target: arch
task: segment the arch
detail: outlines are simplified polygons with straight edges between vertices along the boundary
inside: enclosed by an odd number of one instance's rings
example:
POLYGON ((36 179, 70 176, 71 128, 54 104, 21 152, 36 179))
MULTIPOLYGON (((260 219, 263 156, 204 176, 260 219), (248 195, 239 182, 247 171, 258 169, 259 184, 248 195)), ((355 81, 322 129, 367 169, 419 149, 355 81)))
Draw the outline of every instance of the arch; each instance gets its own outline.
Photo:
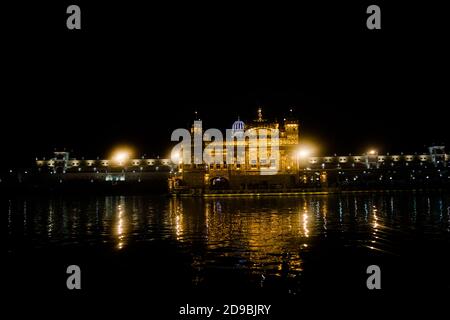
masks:
POLYGON ((220 176, 218 176, 211 179, 210 180, 210 188, 216 190, 220 190, 229 189, 230 187, 228 179, 225 179, 227 178, 220 176))

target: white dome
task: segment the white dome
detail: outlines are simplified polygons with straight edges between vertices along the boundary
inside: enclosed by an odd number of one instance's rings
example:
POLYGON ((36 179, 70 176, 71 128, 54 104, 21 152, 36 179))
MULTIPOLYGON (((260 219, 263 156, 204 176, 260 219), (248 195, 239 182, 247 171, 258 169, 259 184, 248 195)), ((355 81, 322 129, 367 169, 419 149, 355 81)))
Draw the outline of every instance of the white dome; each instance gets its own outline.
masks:
POLYGON ((244 122, 239 120, 233 123, 232 129, 237 131, 238 130, 244 130, 245 126, 244 122))
POLYGON ((239 119, 233 123, 232 128, 232 132, 233 136, 239 134, 243 134, 245 129, 245 125, 243 121, 240 121, 239 119))

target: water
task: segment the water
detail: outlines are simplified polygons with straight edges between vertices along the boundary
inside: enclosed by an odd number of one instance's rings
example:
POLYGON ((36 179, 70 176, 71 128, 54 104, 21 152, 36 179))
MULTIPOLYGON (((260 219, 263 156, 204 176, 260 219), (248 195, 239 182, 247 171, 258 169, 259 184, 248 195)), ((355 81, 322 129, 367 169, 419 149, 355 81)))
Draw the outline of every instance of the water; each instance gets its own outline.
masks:
POLYGON ((366 293, 367 265, 376 264, 381 267, 384 293, 427 295, 431 293, 448 294, 450 287, 450 265, 448 261, 450 245, 450 194, 423 194, 399 193, 384 194, 307 195, 296 197, 238 198, 214 199, 121 196, 82 198, 35 198, 7 200, 8 214, 8 226, 7 247, 11 277, 15 288, 45 287, 56 292, 64 292, 64 267, 70 264, 79 264, 85 272, 85 291, 97 293, 127 292, 132 295, 135 289, 150 288, 163 296, 178 296, 180 302, 187 297, 229 296, 230 291, 235 296, 271 297, 322 296, 326 294, 352 294, 356 296, 366 293), (26 276, 30 266, 44 277, 26 276))

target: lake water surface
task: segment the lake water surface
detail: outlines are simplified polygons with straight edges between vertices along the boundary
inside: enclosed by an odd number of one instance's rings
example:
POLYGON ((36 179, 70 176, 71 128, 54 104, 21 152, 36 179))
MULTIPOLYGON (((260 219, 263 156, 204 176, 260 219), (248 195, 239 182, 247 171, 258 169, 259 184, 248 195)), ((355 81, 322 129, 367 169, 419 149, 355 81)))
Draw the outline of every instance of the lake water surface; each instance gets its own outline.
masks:
POLYGON ((374 264, 381 266, 383 291, 394 294, 448 294, 450 286, 450 265, 448 261, 450 249, 450 198, 448 194, 379 193, 375 194, 314 195, 291 197, 184 199, 149 196, 117 196, 13 199, 3 201, 7 206, 7 244, 10 273, 15 287, 24 288, 31 282, 34 287, 48 286, 49 290, 63 291, 66 265, 79 264, 84 272, 84 288, 89 292, 101 293, 127 290, 131 296, 134 289, 150 288, 168 296, 179 294, 181 301, 186 294, 211 295, 223 295, 284 296, 289 297, 338 293, 366 293, 367 266, 374 264), (30 265, 44 276, 40 277, 25 276, 30 265))

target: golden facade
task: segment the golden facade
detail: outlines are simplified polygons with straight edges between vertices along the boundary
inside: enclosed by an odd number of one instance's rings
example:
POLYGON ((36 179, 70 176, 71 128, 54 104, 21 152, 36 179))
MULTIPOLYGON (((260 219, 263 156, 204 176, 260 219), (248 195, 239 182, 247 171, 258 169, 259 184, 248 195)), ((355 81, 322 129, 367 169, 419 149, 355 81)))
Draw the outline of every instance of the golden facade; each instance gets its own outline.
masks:
MULTIPOLYGON (((221 140, 211 139, 212 141, 203 142, 204 151, 202 161, 198 161, 198 155, 192 150, 191 163, 179 163, 178 171, 169 182, 171 189, 184 188, 192 189, 215 188, 247 189, 258 186, 257 188, 290 185, 298 166, 298 159, 296 155, 298 150, 299 134, 299 123, 297 119, 287 118, 280 122, 267 120, 263 116, 261 107, 259 108, 256 119, 245 124, 238 119, 233 125, 231 130, 227 130, 227 139, 221 140)), ((191 129, 191 134, 208 138, 208 129, 205 133, 197 121, 191 129)))
MULTIPOLYGON (((251 174, 258 173, 262 170, 272 168, 276 165, 277 172, 288 172, 295 169, 297 164, 296 157, 296 151, 298 150, 299 132, 299 125, 298 120, 290 118, 284 119, 281 125, 276 121, 269 121, 263 118, 262 109, 259 107, 256 119, 246 124, 238 119, 233 125, 231 132, 232 139, 228 139, 213 146, 214 142, 205 143, 205 149, 204 158, 201 165, 183 164, 180 166, 185 170, 204 167, 209 171, 233 170, 243 174, 247 173, 251 174), (257 137, 257 139, 251 139, 251 137, 257 137)), ((203 135, 202 128, 194 125, 190 130, 193 135, 198 134, 203 135)), ((192 158, 192 163, 197 163, 195 154, 192 158)))

